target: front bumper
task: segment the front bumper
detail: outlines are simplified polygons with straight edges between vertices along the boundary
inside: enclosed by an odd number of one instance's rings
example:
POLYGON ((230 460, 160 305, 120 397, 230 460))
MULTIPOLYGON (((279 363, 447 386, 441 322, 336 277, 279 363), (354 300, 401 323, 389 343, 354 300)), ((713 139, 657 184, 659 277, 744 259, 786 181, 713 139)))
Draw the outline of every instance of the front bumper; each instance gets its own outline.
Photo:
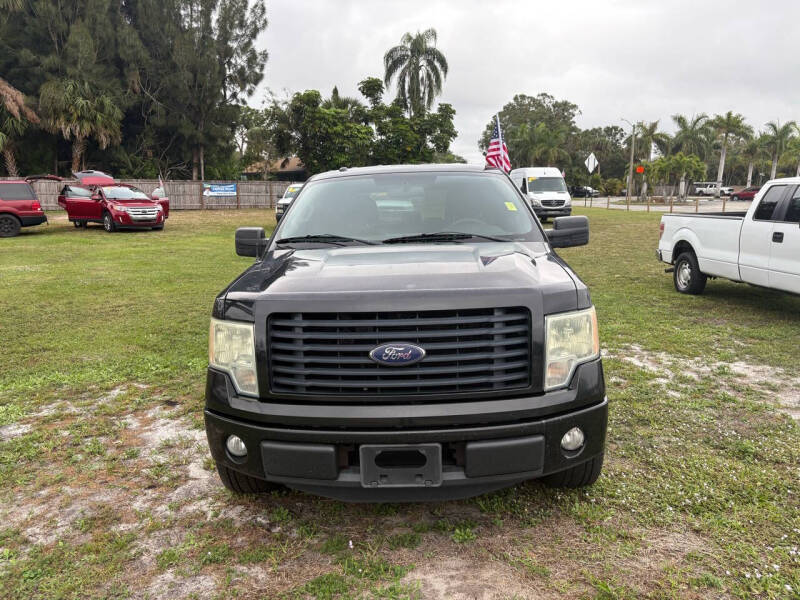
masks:
POLYGON ((600 455, 604 450, 608 408, 600 360, 579 366, 570 388, 522 398, 428 404, 406 404, 356 405, 280 404, 237 398, 227 374, 208 369, 205 418, 208 441, 214 460, 238 471, 304 491, 348 501, 402 501, 454 499, 476 495, 567 469, 600 455), (441 484, 434 487, 365 487, 362 483, 359 447, 369 444, 440 444, 442 455, 441 484), (559 443, 565 432, 577 425, 586 433, 586 444, 575 453, 564 452, 559 443), (232 456, 225 450, 225 441, 232 433, 243 439, 250 452, 243 460, 232 456))
POLYGON ((572 211, 571 210, 572 206, 553 207, 549 207, 533 206, 534 213, 538 216, 552 217, 563 216, 570 216, 572 211))
POLYGON ((20 216, 21 225, 24 227, 33 226, 39 225, 47 222, 47 216, 43 214, 40 215, 20 216))
POLYGON ((155 220, 145 220, 132 218, 128 213, 118 213, 113 215, 116 225, 118 229, 151 229, 151 228, 163 226, 165 220, 164 213, 158 213, 158 214, 155 220))

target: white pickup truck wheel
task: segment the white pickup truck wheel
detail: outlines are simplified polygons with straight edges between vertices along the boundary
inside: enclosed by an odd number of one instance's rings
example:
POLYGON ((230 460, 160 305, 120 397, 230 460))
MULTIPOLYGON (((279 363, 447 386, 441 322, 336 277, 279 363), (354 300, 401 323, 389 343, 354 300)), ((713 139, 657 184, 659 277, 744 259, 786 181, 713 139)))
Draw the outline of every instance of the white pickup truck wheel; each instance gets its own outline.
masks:
POLYGON ((703 292, 707 282, 707 276, 700 271, 696 256, 691 252, 685 252, 679 255, 675 263, 673 276, 675 288, 678 292, 693 295, 697 295, 703 292))

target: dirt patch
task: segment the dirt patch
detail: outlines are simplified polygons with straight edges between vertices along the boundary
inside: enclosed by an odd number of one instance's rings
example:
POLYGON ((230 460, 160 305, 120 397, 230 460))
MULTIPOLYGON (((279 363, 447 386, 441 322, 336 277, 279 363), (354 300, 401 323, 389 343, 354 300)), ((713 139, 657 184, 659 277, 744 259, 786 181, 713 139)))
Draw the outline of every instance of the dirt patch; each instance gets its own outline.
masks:
POLYGON ((143 593, 134 596, 134 598, 146 598, 150 600, 168 600, 191 597, 196 599, 213 598, 216 594, 216 583, 214 577, 209 575, 198 575, 183 577, 169 571, 155 577, 143 593))
MULTIPOLYGON (((646 350, 637 345, 628 345, 617 355, 608 354, 609 358, 616 358, 656 375, 651 384, 664 386, 673 385, 676 377, 682 376, 697 380, 705 377, 733 375, 733 382, 751 387, 775 400, 780 410, 796 420, 800 420, 800 377, 796 377, 781 368, 749 363, 744 361, 727 362, 717 361, 707 362, 697 358, 693 359, 679 358, 664 352, 654 352, 646 350)), ((722 388, 732 392, 720 377, 722 388)), ((673 389, 671 395, 676 393, 673 389)))
POLYGON ((512 598, 559 598, 557 594, 548 592, 530 582, 525 581, 509 566, 497 561, 478 561, 474 559, 450 556, 452 557, 435 557, 406 575, 403 581, 410 584, 419 583, 422 597, 428 600, 498 600, 512 598))
POLYGON ((23 435, 31 431, 32 427, 30 424, 22 424, 14 423, 1 427, 0 428, 0 441, 4 442, 23 435))

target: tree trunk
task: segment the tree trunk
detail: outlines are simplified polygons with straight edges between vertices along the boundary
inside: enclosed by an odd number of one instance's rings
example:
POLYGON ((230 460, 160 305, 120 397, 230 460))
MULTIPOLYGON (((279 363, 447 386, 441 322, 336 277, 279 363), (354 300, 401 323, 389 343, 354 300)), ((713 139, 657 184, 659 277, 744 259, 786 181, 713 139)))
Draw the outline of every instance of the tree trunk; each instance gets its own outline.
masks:
POLYGON ((715 197, 719 198, 720 197, 723 178, 724 167, 726 158, 727 145, 726 141, 723 141, 718 169, 717 178, 717 186, 715 192, 715 197))
POLYGON ((201 181, 205 181, 204 166, 204 146, 200 145, 199 149, 200 171, 200 177, 201 181))
POLYGON ((796 171, 796 177, 800 177, 800 162, 798 162, 798 165, 796 171))
POLYGON ((19 175, 17 163, 15 158, 14 151, 9 142, 4 148, 2 152, 4 157, 7 172, 10 177, 18 177, 19 175))
POLYGON ((751 160, 748 165, 747 178, 747 183, 746 187, 751 187, 752 183, 752 179, 754 164, 751 160))
POLYGON ((75 172, 79 171, 82 157, 86 147, 86 142, 84 138, 76 138, 73 142, 72 149, 72 171, 75 172))
POLYGON ((646 180, 644 180, 642 184, 641 191, 641 195, 640 197, 642 201, 646 200, 648 188, 648 184, 646 180))
POLYGON ((197 147, 193 147, 192 152, 192 180, 195 181, 198 179, 198 175, 199 155, 197 147))
POLYGON ((773 155, 772 166, 771 171, 771 175, 770 179, 775 179, 776 177, 777 171, 778 157, 777 150, 773 155))

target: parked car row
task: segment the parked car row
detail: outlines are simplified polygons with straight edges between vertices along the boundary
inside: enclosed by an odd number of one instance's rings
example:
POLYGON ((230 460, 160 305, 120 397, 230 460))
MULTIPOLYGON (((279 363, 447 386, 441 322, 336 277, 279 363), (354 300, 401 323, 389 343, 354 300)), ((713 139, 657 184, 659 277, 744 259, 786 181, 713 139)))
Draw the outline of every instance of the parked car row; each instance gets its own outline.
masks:
MULTIPOLYGON (((87 227, 89 223, 101 223, 106 231, 111 232, 121 229, 143 229, 162 230, 169 215, 169 199, 161 186, 149 194, 132 185, 120 182, 100 171, 84 171, 73 174, 79 184, 66 184, 59 193, 58 204, 66 210, 68 218, 76 227, 87 227)), ((18 235, 22 227, 39 225, 47 222, 47 218, 31 184, 34 180, 47 179, 62 181, 59 177, 50 175, 30 176, 25 179, 0 181, 0 237, 12 237, 18 235)))

